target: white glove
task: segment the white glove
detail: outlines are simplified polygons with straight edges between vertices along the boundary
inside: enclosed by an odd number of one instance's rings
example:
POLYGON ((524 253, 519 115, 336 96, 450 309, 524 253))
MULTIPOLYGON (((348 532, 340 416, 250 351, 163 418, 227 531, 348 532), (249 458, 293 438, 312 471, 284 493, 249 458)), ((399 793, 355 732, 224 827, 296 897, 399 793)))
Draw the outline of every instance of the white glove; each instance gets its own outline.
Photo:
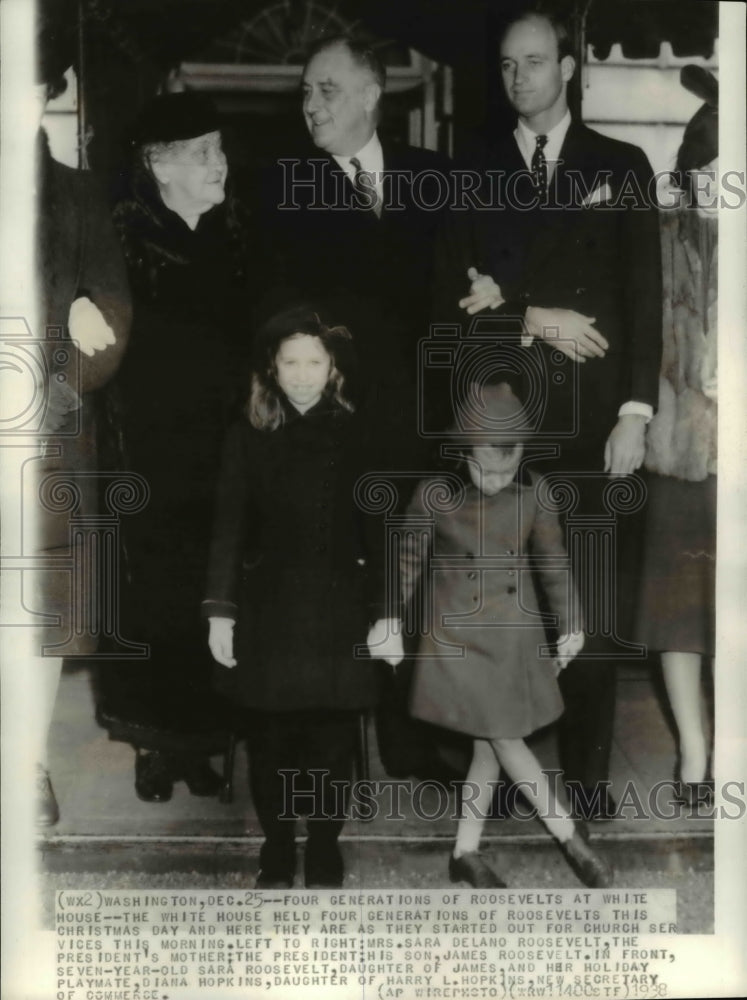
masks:
POLYGON ((467 272, 467 276, 471 283, 469 295, 459 300, 459 306, 472 315, 486 308, 495 309, 504 302, 500 288, 491 276, 480 274, 475 267, 470 267, 467 272))
POLYGON ((68 324, 71 339, 75 342, 80 351, 90 357, 97 351, 103 350, 116 342, 114 331, 105 319, 98 307, 88 297, 80 297, 73 301, 69 311, 68 324))
POLYGON ((222 617, 210 617, 208 643, 213 658, 220 664, 229 668, 235 667, 237 662, 233 655, 233 636, 235 623, 233 619, 222 617))
POLYGON ((557 654, 554 661, 556 669, 556 677, 581 651, 584 644, 584 632, 576 632, 562 635, 558 640, 557 645, 557 654))
POLYGON ((372 658, 383 660, 392 666, 398 665, 404 659, 404 651, 401 630, 401 622, 395 618, 380 619, 370 628, 367 639, 369 653, 372 658))

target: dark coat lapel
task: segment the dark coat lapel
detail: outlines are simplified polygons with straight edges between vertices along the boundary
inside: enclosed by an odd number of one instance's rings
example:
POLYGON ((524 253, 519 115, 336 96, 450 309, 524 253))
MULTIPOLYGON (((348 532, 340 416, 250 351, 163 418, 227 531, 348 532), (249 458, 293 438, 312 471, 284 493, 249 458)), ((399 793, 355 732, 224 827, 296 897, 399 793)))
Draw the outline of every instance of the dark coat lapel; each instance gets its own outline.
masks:
MULTIPOLYGON (((406 215, 412 211, 419 211, 420 207, 413 198, 413 190, 421 190, 420 185, 414 186, 411 180, 423 172, 430 175, 439 172, 448 172, 450 164, 446 158, 429 150, 411 147, 382 140, 384 170, 383 205, 381 221, 406 215), (395 180, 396 173, 403 173, 406 177, 395 180), (397 208, 391 206, 396 199, 397 208)), ((422 192, 427 204, 437 204, 440 189, 437 189, 435 176, 432 185, 424 174, 422 192)), ((434 217, 436 213, 426 210, 427 215, 434 217)))
POLYGON ((375 213, 358 207, 355 202, 356 193, 352 182, 346 173, 330 155, 324 164, 323 183, 322 187, 324 203, 335 211, 335 220, 342 228, 357 231, 366 230, 379 223, 375 213))
POLYGON ((574 120, 568 129, 550 185, 547 206, 539 207, 533 214, 537 216, 537 221, 527 247, 525 269, 527 273, 543 268, 566 245, 574 230, 583 220, 585 211, 582 207, 584 192, 591 191, 596 173, 596 164, 587 140, 588 131, 574 120))
MULTIPOLYGON (((382 197, 383 202, 381 216, 376 221, 386 223, 391 211, 388 207, 394 195, 393 186, 395 179, 392 172, 408 169, 408 165, 404 162, 399 150, 388 143, 382 142, 384 173, 382 197)), ((406 202, 407 208, 411 207, 409 198, 410 184, 400 185, 400 189, 404 188, 408 195, 406 202)), ((369 213, 376 218, 375 213, 369 213)))

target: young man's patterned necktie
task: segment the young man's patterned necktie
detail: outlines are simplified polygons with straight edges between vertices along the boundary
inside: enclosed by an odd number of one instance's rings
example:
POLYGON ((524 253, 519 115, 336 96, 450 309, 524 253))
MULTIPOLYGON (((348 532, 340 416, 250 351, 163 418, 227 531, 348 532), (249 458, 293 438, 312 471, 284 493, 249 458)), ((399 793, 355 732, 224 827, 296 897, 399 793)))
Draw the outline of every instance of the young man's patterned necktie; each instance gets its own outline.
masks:
POLYGON ((540 203, 544 203, 546 199, 548 187, 548 180, 547 161, 544 152, 544 148, 548 140, 548 135, 536 135, 536 147, 531 162, 531 168, 535 185, 540 203))

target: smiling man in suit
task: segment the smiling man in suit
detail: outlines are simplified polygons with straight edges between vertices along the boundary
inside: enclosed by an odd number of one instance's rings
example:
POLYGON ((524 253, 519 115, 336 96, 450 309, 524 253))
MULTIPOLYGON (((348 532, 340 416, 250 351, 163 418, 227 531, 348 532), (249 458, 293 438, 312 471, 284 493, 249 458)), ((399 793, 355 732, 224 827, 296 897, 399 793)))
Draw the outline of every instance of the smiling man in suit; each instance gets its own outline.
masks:
POLYGON ((295 157, 280 157, 273 169, 273 193, 264 208, 271 211, 270 235, 274 250, 275 284, 305 295, 332 297, 350 309, 350 325, 361 355, 361 366, 375 379, 413 381, 419 337, 428 336, 434 236, 447 199, 450 160, 436 152, 381 138, 378 131, 387 70, 370 44, 343 35, 319 40, 310 52, 303 70, 301 90, 303 118, 313 146, 295 157))
MULTIPOLYGON (((515 368, 535 373, 525 383, 525 395, 539 404, 541 437, 559 453, 539 464, 543 471, 571 480, 579 498, 573 517, 610 520, 608 478, 630 475, 643 461, 645 429, 657 402, 661 341, 661 272, 658 219, 652 170, 640 148, 601 135, 570 115, 566 90, 576 68, 568 31, 554 15, 534 6, 506 24, 500 43, 500 68, 507 98, 517 113, 517 128, 496 146, 492 159, 499 182, 475 211, 451 218, 441 245, 437 275, 442 319, 453 319, 457 302, 462 318, 490 309, 503 323, 498 337, 514 351, 515 368)), ((574 565, 588 631, 584 655, 569 666, 560 679, 566 707, 559 731, 561 762, 580 811, 591 818, 606 818, 615 811, 607 784, 614 708, 616 656, 636 655, 624 641, 624 624, 599 612, 613 602, 617 582, 611 568, 600 578, 589 563, 590 552, 597 561, 608 541, 591 526, 585 535, 586 557, 574 565)))

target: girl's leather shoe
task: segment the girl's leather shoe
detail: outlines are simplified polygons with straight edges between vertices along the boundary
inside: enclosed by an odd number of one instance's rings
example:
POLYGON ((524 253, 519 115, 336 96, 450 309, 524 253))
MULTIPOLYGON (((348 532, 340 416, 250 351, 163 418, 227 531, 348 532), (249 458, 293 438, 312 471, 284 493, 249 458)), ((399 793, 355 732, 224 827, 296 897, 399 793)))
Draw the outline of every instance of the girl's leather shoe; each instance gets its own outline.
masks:
POLYGON ((255 882, 255 889, 289 889, 293 887, 293 876, 287 872, 275 872, 271 870, 260 869, 255 882))
POLYGON ((344 872, 344 864, 337 840, 308 837, 304 858, 305 888, 321 889, 326 888, 339 888, 343 886, 344 872))
POLYGON ((587 886, 593 888, 606 888, 612 886, 614 874, 612 868, 594 851, 577 830, 575 830, 572 838, 564 842, 558 842, 559 846, 570 866, 581 881, 587 886))
POLYGON ((479 853, 475 851, 466 853, 457 858, 452 854, 449 859, 449 877, 451 882, 466 882, 476 888, 506 888, 507 886, 487 864, 479 853))
POLYGON ((259 869, 254 888, 261 889, 289 889, 293 887, 296 863, 295 850, 295 839, 281 841, 267 840, 261 847, 259 860, 259 869))

